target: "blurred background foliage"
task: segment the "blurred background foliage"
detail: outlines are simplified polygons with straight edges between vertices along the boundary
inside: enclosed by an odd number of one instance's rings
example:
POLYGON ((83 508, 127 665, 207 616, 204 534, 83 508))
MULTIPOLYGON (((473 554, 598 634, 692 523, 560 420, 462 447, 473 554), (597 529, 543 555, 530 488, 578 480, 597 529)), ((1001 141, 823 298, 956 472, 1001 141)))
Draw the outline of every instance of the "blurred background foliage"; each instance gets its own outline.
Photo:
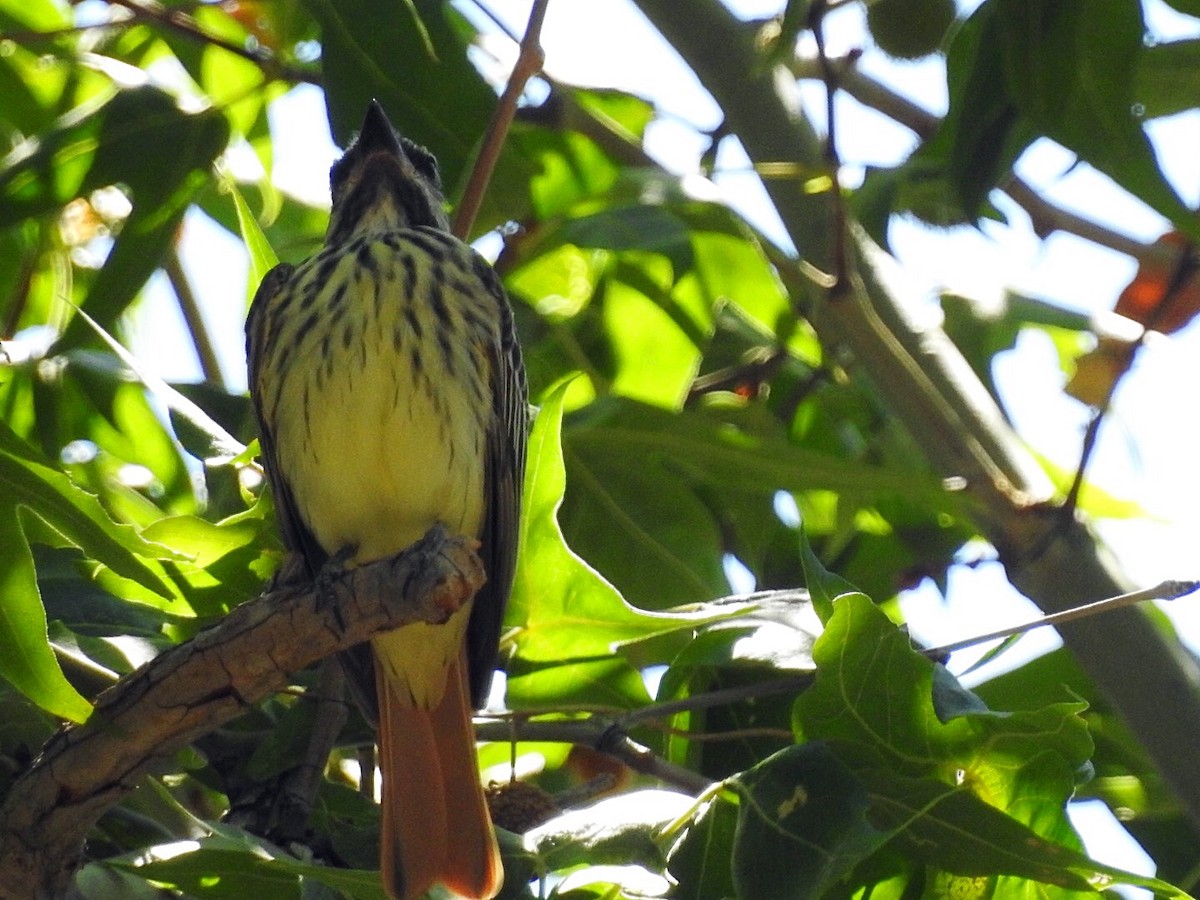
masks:
MULTIPOLYGON (((1129 726, 1068 648, 1043 656, 968 692, 912 649, 900 630, 899 592, 988 555, 995 512, 931 451, 926 421, 893 403, 891 391, 827 322, 841 264, 869 269, 847 246, 888 245, 888 222, 903 215, 948 228, 999 215, 988 196, 1014 187, 1012 165, 1036 137, 1052 138, 1173 222, 1179 257, 1138 250, 1174 278, 1135 319, 1154 328, 1165 296, 1191 316, 1187 257, 1200 226, 1159 170, 1142 123, 1196 107, 1200 40, 1147 46, 1138 2, 991 0, 964 10, 947 0, 882 0, 869 4, 862 47, 905 58, 945 53, 949 113, 924 119, 842 61, 802 54, 824 9, 791 0, 769 21, 739 22, 715 0, 694 3, 692 28, 736 37, 726 58, 701 60, 665 1, 638 4, 701 76, 754 81, 777 66, 875 100, 922 139, 902 165, 870 170, 859 188, 839 185, 828 159, 780 158, 770 182, 834 216, 823 247, 780 247, 729 206, 649 158, 641 141, 660 111, 637 95, 546 80, 518 113, 476 228, 512 296, 539 416, 531 466, 524 560, 508 621, 506 707, 568 727, 589 716, 608 717, 665 760, 726 786, 697 805, 647 794, 636 808, 606 798, 582 819, 561 817, 506 843, 507 897, 531 896, 526 880, 540 878, 543 896, 638 896, 649 874, 669 873, 674 897, 1059 897, 1136 880, 1087 859, 1064 811, 1070 797, 1099 797, 1117 812, 1168 879, 1187 886, 1200 876, 1197 784, 1145 754, 1147 735, 1129 726), (796 592, 716 602, 748 586, 796 592), (686 702, 716 689, 734 692, 721 706, 686 702)), ((485 78, 476 4, 309 0, 206 2, 0 0, 0 675, 0 788, 25 768, 61 719, 83 720, 97 690, 255 595, 281 555, 251 456, 252 410, 212 348, 241 337, 212 333, 179 261, 182 217, 197 211, 242 240, 236 200, 243 198, 277 257, 296 262, 321 244, 327 212, 280 191, 269 176, 278 155, 269 105, 301 83, 323 90, 333 136, 345 144, 370 98, 378 98, 404 133, 437 154, 451 203, 460 194, 501 87, 485 78), (169 386, 124 351, 130 317, 155 272, 166 272, 206 378, 169 386), (265 174, 248 180, 229 159, 249 153, 265 174)), ((311 709, 291 693, 204 739, 99 822, 77 885, 86 897, 195 896, 374 896, 374 806, 351 787, 353 759, 370 738, 362 721, 347 728, 313 818, 318 857, 351 870, 311 867, 220 818, 239 785, 266 782, 298 759, 311 709)), ((1071 365, 1093 328, 1088 318, 1024 297, 984 316, 968 298, 944 297, 945 328, 970 373, 991 388, 991 360, 1027 328, 1050 333, 1071 365)), ((485 747, 484 762, 533 761, 528 781, 555 795, 590 777, 596 754, 557 742, 500 742, 485 747)), ((1092 490, 1081 505, 1083 515, 1137 515, 1135 506, 1092 490)), ((998 411, 990 432, 964 434, 981 443, 1014 439, 998 411)), ((1088 397, 1105 398, 1130 346, 1088 397)), ((650 790, 617 765, 620 788, 650 790)), ((937 402, 951 408, 964 401, 951 383, 937 402)), ((1177 11, 1200 16, 1192 0, 1171 0, 1177 11)))

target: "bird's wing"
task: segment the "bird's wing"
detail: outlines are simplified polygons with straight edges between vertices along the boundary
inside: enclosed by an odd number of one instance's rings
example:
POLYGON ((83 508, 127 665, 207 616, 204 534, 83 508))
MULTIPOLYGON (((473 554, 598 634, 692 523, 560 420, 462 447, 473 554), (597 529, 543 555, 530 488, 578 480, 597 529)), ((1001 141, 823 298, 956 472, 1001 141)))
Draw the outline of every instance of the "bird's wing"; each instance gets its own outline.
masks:
POLYGON ((277 522, 285 547, 303 558, 311 575, 315 575, 328 557, 300 517, 291 489, 282 473, 275 450, 273 429, 269 410, 263 409, 264 392, 262 383, 264 358, 269 340, 270 319, 267 313, 274 296, 284 288, 294 273, 294 267, 285 263, 274 267, 264 277, 253 299, 246 323, 248 375, 259 432, 260 448, 272 493, 277 522))
POLYGON ((506 606, 514 576, 520 527, 520 510, 529 419, 525 372, 507 298, 496 273, 481 257, 475 256, 474 272, 501 310, 500 345, 491 349, 491 395, 493 399, 493 420, 487 434, 485 485, 486 510, 480 540, 487 581, 476 597, 468 628, 467 645, 471 699, 477 709, 485 704, 489 690, 506 606))

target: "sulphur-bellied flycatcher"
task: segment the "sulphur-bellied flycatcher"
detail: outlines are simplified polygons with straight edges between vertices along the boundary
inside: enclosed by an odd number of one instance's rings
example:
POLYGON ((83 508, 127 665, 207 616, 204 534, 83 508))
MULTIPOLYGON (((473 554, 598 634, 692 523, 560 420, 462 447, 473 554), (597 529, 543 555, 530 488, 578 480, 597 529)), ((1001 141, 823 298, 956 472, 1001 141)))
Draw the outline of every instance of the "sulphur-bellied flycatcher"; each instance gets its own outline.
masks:
POLYGON ((377 714, 382 790, 381 865, 384 886, 391 896, 411 900, 437 882, 467 898, 491 898, 502 882, 498 853, 479 779, 471 722, 471 706, 481 706, 490 685, 503 613, 514 572, 527 423, 526 381, 508 301, 495 273, 480 256, 449 233, 434 157, 396 133, 378 104, 372 102, 357 138, 331 171, 332 212, 323 250, 297 266, 280 264, 262 280, 247 321, 249 371, 263 455, 285 544, 303 557, 314 575, 331 558, 350 566, 394 555, 420 538, 438 521, 456 533, 478 537, 488 581, 472 602, 441 625, 413 624, 372 639, 366 666, 365 692, 377 714))

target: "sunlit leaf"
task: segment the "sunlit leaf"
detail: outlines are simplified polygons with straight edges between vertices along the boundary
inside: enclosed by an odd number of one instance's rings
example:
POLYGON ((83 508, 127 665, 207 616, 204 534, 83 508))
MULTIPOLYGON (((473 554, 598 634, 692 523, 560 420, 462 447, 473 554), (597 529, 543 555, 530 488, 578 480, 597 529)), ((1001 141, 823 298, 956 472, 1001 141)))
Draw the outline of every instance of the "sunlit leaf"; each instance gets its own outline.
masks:
POLYGON ((837 599, 852 594, 861 594, 856 588, 843 578, 827 570, 813 550, 806 533, 802 528, 800 537, 801 547, 801 557, 805 572, 805 582, 811 594, 814 608, 824 624, 833 616, 834 604, 837 599))
MULTIPOLYGON (((0 611, 0 674, 41 707, 57 716, 78 722, 86 721, 92 707, 65 678, 49 642, 46 619, 37 586, 33 562, 17 509, 11 508, 0 512, 0 586, 4 599, 0 611)), ((3 475, 9 461, 0 456, 0 480, 9 481, 3 475)))
POLYGON ((181 889, 191 895, 219 900, 240 900, 251 895, 262 900, 299 900, 303 892, 302 883, 308 880, 335 889, 356 900, 385 900, 378 872, 350 870, 300 862, 286 855, 269 856, 258 848, 231 849, 221 846, 201 847, 192 851, 139 865, 111 863, 127 872, 156 883, 181 889))
MULTIPOLYGON (((1148 119, 1172 115, 1194 109, 1199 102, 1194 87, 1200 77, 1200 39, 1192 38, 1182 40, 1156 43, 1144 49, 1137 67, 1134 96, 1142 114, 1148 119)), ((1200 0, 1179 0, 1191 4, 1194 8, 1193 15, 1200 15, 1200 0)))
POLYGON ((796 445, 776 431, 765 435, 737 427, 719 415, 687 410, 676 413, 615 398, 603 398, 571 416, 564 434, 564 450, 572 477, 561 521, 571 543, 640 605, 659 608, 677 603, 709 599, 728 592, 720 563, 720 525, 709 505, 709 491, 732 485, 770 497, 776 491, 826 489, 871 495, 893 493, 952 509, 955 501, 937 479, 817 452, 796 445))
POLYGON ((165 547, 146 541, 131 527, 113 522, 92 495, 74 486, 66 476, 47 465, 29 450, 0 422, 0 460, 3 460, 5 488, 3 495, 7 507, 27 509, 63 535, 92 559, 103 562, 121 574, 166 597, 171 596, 171 590, 162 580, 156 569, 145 562, 145 558, 175 559, 175 554, 165 547))
POLYGON ((222 184, 233 199, 241 235, 248 252, 250 261, 250 272, 248 288, 248 299, 252 298, 258 286, 266 275, 279 261, 267 238, 257 220, 252 213, 236 183, 230 178, 225 178, 222 184))
POLYGON ((172 552, 143 540, 131 527, 114 523, 93 496, 74 486, 65 475, 38 461, 6 427, 0 424, 0 480, 4 502, 0 507, 0 527, 5 532, 0 543, 0 569, 6 582, 0 611, 0 673, 44 708, 66 718, 83 721, 91 708, 66 681, 48 643, 46 618, 39 593, 28 538, 32 516, 64 541, 79 547, 84 553, 159 595, 170 598, 172 591, 143 557, 171 558, 172 552))
POLYGON ((1099 893, 1118 883, 1152 890, 1156 897, 1186 898, 1190 895, 1161 881, 1097 863, 1078 850, 1042 839, 1033 831, 968 791, 933 780, 859 773, 868 790, 873 821, 896 829, 897 839, 910 847, 913 853, 942 869, 962 875, 1008 874, 1072 890, 1099 893))
POLYGON ((596 865, 611 864, 644 866, 653 870, 661 870, 666 864, 664 849, 659 843, 659 831, 690 809, 696 801, 691 796, 674 791, 658 790, 641 790, 600 801, 585 808, 567 811, 525 834, 525 846, 541 860, 545 871, 565 869, 581 864, 596 865))
POLYGON ((668 870, 678 883, 676 894, 679 900, 707 900, 714 897, 732 897, 735 893, 732 870, 734 835, 737 818, 737 806, 721 797, 710 803, 697 819, 690 824, 684 840, 672 851, 668 870))
MULTIPOLYGON (((56 128, 21 147, 0 167, 0 228, 24 219, 52 214, 75 197, 115 184, 125 185, 132 195, 133 209, 122 228, 105 263, 92 284, 87 303, 90 313, 103 327, 110 328, 114 318, 125 309, 159 263, 192 196, 208 178, 209 167, 228 141, 228 125, 213 109, 193 114, 184 113, 170 96, 152 87, 117 91, 108 101, 59 120, 56 128)), ((86 336, 86 325, 75 321, 66 337, 68 344, 86 336)))
POLYGON ((562 386, 543 402, 530 436, 523 508, 519 562, 506 618, 506 638, 516 653, 509 686, 512 697, 532 699, 544 693, 535 687, 533 670, 560 692, 567 684, 584 685, 591 679, 580 671, 554 671, 555 667, 574 662, 602 670, 601 682, 614 679, 639 686, 638 693, 645 694, 636 671, 612 652, 618 643, 704 621, 704 615, 646 613, 627 604, 617 591, 566 545, 556 518, 565 486, 565 473, 559 439, 566 385, 562 386))

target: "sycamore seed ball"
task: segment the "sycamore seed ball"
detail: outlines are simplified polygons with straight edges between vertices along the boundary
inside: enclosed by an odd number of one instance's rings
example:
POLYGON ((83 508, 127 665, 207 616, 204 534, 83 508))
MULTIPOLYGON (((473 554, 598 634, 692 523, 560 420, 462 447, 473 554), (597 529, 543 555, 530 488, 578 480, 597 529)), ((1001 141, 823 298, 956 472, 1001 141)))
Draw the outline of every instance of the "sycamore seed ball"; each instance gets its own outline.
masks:
POLYGON ((867 23, 877 45, 887 54, 898 59, 912 60, 927 56, 940 50, 943 40, 955 17, 956 9, 954 0, 877 0, 867 5, 867 23))

